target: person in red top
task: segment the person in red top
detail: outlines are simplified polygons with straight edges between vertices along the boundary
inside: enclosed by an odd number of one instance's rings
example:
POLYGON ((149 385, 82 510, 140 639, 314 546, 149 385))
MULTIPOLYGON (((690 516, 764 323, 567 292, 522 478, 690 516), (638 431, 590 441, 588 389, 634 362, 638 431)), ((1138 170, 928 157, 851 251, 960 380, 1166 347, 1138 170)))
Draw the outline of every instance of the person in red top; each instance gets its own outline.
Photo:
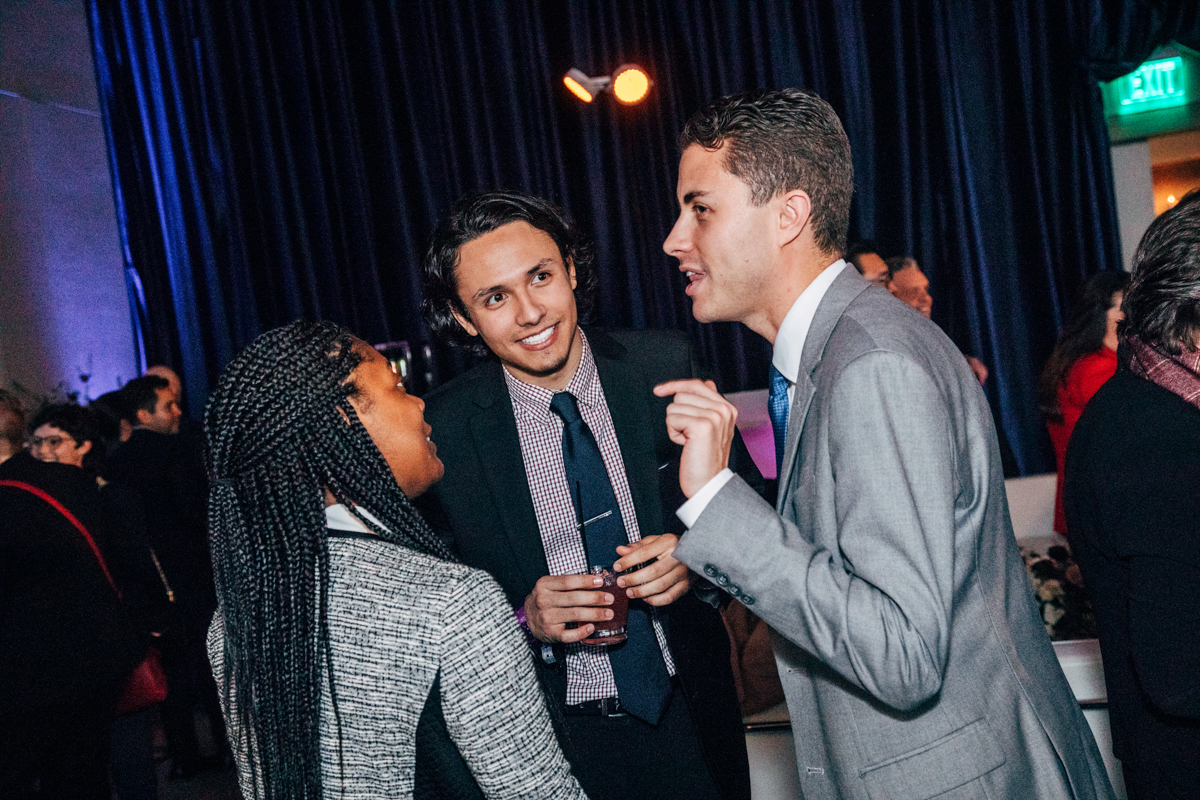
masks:
POLYGON ((1057 471, 1054 529, 1058 534, 1067 535, 1067 528, 1062 503, 1065 453, 1071 434, 1086 404, 1101 386, 1116 373, 1117 365, 1117 325, 1124 317, 1121 308, 1124 291, 1130 279, 1126 272, 1106 271, 1095 274, 1084 283, 1078 299, 1069 314, 1053 351, 1040 377, 1038 399, 1055 452, 1057 471))

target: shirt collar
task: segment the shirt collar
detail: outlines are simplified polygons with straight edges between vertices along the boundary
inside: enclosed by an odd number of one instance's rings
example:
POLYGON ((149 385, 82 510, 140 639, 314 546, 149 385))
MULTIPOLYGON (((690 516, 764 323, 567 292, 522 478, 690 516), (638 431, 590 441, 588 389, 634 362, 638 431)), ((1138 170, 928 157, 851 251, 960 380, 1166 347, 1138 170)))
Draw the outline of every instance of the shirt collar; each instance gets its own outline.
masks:
MULTIPOLYGON (((378 535, 369 528, 343 504, 335 504, 325 507, 326 526, 331 529, 364 533, 378 535)), ((356 506, 355 512, 380 527, 386 529, 385 525, 362 506, 356 506)))
POLYGON ((839 259, 823 270, 799 296, 783 320, 776 337, 773 354, 772 364, 792 385, 796 383, 805 342, 818 306, 832 283, 847 265, 845 259, 839 259))
MULTIPOLYGON (((545 388, 527 383, 514 376, 505 366, 503 372, 516 415, 530 420, 548 423, 557 418, 549 408, 555 392, 545 388)), ((578 329, 582 344, 582 351, 579 365, 563 391, 571 393, 581 405, 589 408, 603 402, 603 394, 594 357, 583 329, 578 329)))

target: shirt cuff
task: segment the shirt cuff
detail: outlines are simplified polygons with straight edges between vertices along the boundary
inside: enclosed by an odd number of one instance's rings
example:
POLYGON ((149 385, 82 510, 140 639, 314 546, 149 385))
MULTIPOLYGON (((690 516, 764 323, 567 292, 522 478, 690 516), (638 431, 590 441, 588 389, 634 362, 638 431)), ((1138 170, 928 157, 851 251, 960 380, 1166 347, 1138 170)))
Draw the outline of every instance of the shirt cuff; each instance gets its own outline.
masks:
POLYGON ((676 515, 689 529, 693 526, 712 499, 734 475, 733 471, 729 468, 725 468, 710 480, 676 511, 676 515))

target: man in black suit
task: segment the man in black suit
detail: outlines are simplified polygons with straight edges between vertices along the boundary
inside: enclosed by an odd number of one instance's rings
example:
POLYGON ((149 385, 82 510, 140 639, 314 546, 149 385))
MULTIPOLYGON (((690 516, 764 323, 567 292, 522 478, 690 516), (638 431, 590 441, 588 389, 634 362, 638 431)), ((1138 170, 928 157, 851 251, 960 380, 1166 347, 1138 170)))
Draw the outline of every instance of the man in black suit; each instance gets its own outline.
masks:
MULTIPOLYGON (((429 495, 428 513, 447 527, 463 562, 490 572, 503 587, 531 643, 565 751, 581 784, 592 798, 750 798, 745 742, 730 666, 728 640, 716 606, 715 593, 672 557, 681 527, 672 513, 682 499, 677 479, 679 448, 668 440, 664 423, 666 403, 652 394, 652 386, 671 377, 704 376, 684 335, 673 332, 606 332, 578 327, 596 286, 589 249, 556 207, 533 197, 499 193, 464 199, 436 231, 425 265, 426 317, 437 334, 497 357, 428 395, 426 416, 447 472, 429 495), (612 615, 613 591, 625 591, 630 600, 629 641, 610 649, 580 643, 612 615), (597 563, 625 573, 615 589, 603 590, 587 569, 597 563), (623 544, 606 553, 595 531, 611 523, 623 544), (600 512, 588 502, 600 494, 608 499, 600 512)), ((731 466, 757 483, 762 481, 739 439, 731 466)))
POLYGON ((150 542, 176 597, 172 618, 159 643, 170 690, 164 708, 164 721, 174 776, 187 777, 203 768, 194 722, 194 711, 198 706, 205 712, 218 735, 216 740, 223 741, 223 726, 204 646, 205 632, 216 606, 212 570, 207 541, 207 480, 193 451, 179 435, 181 412, 168 380, 158 375, 146 375, 130 381, 120 391, 134 427, 130 438, 116 449, 108 461, 106 478, 137 493, 145 511, 150 542))

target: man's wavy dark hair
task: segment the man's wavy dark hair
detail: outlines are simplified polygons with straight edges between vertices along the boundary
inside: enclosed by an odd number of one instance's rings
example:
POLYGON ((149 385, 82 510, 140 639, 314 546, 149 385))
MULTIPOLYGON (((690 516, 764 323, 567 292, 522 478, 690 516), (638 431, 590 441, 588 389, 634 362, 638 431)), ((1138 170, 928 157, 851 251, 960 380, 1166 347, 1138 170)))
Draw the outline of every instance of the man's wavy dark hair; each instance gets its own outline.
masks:
POLYGON ((590 244, 562 210, 546 200, 516 192, 491 192, 464 197, 438 226, 426 254, 423 273, 424 297, 422 312, 427 324, 435 336, 461 346, 471 352, 484 356, 490 351, 479 337, 470 336, 453 315, 455 311, 470 320, 470 315, 459 295, 455 275, 462 245, 512 222, 523 221, 547 234, 555 243, 566 266, 574 265, 576 281, 575 296, 578 317, 582 321, 588 318, 593 307, 597 284, 593 254, 590 244))
POLYGON ((1200 189, 1194 189, 1184 196, 1177 205, 1161 214, 1151 223, 1139 245, 1133 260, 1133 276, 1122 307, 1126 317, 1120 328, 1122 335, 1132 334, 1172 355, 1195 351, 1200 343, 1200 189))
POLYGON ((812 221, 815 244, 827 253, 840 255, 845 251, 853 183, 853 168, 849 142, 837 114, 827 102, 812 92, 790 88, 781 90, 751 92, 723 97, 692 115, 680 135, 681 152, 695 144, 711 151, 725 146, 724 169, 751 187, 751 203, 760 207, 779 194, 799 189, 807 193, 812 201, 812 221))

